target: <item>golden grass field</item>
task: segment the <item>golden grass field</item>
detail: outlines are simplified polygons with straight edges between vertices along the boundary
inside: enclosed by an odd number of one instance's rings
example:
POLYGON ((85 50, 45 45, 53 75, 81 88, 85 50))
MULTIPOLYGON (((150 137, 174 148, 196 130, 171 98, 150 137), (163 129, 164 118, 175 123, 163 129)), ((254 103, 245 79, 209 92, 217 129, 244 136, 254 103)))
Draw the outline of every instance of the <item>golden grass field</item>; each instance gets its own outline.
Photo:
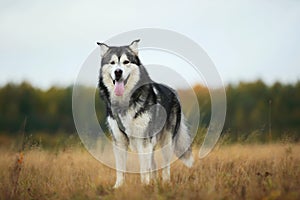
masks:
MULTIPOLYGON (((194 166, 190 169, 186 168, 180 161, 176 161, 171 168, 171 183, 163 183, 160 179, 147 186, 140 185, 139 174, 126 174, 126 185, 118 189, 112 189, 115 179, 115 171, 101 164, 81 147, 69 148, 56 152, 48 150, 34 149, 25 151, 21 156, 15 152, 1 148, 0 167, 0 199, 300 199, 300 144, 285 144, 250 145, 222 145, 215 148, 211 154, 202 160, 196 159, 194 166)), ((198 151, 195 147, 195 158, 198 151)))

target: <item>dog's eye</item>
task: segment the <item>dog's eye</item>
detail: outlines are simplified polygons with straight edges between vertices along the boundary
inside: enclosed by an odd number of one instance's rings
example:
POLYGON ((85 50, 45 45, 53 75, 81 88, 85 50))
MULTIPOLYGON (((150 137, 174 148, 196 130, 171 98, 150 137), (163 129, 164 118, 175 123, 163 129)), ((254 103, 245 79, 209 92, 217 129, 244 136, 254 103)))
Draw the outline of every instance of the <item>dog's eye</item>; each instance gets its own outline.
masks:
POLYGON ((113 65, 115 64, 115 61, 111 61, 110 64, 113 65))
POLYGON ((123 61, 124 66, 125 65, 130 63, 128 62, 130 61, 127 60, 123 61))

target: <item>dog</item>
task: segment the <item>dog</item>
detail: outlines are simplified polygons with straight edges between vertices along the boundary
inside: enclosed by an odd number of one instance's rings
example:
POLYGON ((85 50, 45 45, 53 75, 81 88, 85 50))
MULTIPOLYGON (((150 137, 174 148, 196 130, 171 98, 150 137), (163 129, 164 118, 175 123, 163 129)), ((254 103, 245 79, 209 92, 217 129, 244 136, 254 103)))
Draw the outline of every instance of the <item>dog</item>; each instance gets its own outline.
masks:
POLYGON ((126 169, 127 150, 129 149, 139 153, 141 180, 142 183, 147 184, 151 181, 152 176, 151 172, 155 170, 154 149, 158 146, 162 147, 162 155, 165 166, 162 170, 162 177, 163 181, 170 181, 170 163, 173 153, 182 160, 187 167, 191 167, 194 161, 190 145, 192 139, 187 127, 178 96, 175 90, 165 85, 154 82, 150 77, 146 69, 142 64, 139 58, 138 51, 138 44, 140 40, 135 40, 130 45, 122 46, 109 46, 104 43, 96 42, 100 46, 101 54, 101 62, 98 86, 101 99, 105 102, 107 115, 107 123, 112 136, 113 148, 116 164, 116 181, 114 188, 120 187, 124 182, 124 173, 126 169))

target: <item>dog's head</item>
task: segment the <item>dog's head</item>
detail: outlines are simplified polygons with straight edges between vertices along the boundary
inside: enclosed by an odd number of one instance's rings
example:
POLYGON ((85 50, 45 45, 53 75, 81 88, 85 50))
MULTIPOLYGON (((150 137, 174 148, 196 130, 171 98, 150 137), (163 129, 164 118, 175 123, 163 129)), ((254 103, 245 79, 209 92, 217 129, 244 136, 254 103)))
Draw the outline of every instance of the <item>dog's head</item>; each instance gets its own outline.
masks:
POLYGON ((134 40, 130 45, 117 47, 113 46, 109 46, 106 44, 97 42, 101 49, 101 64, 100 75, 104 84, 108 89, 112 95, 117 96, 121 96, 125 95, 128 91, 132 90, 136 84, 139 80, 139 66, 141 65, 140 61, 138 57, 138 46, 139 40, 134 40))

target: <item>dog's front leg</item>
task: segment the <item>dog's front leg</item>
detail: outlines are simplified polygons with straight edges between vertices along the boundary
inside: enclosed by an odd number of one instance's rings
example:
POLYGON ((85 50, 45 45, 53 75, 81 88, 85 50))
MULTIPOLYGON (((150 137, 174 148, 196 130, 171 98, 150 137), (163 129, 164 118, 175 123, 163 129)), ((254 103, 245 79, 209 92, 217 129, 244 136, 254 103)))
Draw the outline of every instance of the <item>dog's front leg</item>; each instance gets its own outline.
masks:
POLYGON ((124 134, 120 130, 117 123, 113 118, 109 117, 108 117, 107 121, 111 130, 113 138, 113 150, 115 158, 116 166, 116 182, 113 188, 117 188, 121 186, 124 182, 124 174, 126 171, 127 152, 128 148, 128 140, 124 134))
POLYGON ((114 141, 114 146, 113 148, 115 157, 116 165, 116 171, 117 169, 116 176, 116 182, 114 186, 114 188, 117 188, 121 186, 124 182, 124 174, 126 170, 127 151, 127 146, 123 145, 119 145, 115 142, 114 141))
POLYGON ((140 161, 140 165, 141 181, 144 184, 149 184, 150 182, 150 180, 152 168, 153 145, 150 143, 148 143, 140 142, 140 144, 138 148, 139 157, 140 161))

